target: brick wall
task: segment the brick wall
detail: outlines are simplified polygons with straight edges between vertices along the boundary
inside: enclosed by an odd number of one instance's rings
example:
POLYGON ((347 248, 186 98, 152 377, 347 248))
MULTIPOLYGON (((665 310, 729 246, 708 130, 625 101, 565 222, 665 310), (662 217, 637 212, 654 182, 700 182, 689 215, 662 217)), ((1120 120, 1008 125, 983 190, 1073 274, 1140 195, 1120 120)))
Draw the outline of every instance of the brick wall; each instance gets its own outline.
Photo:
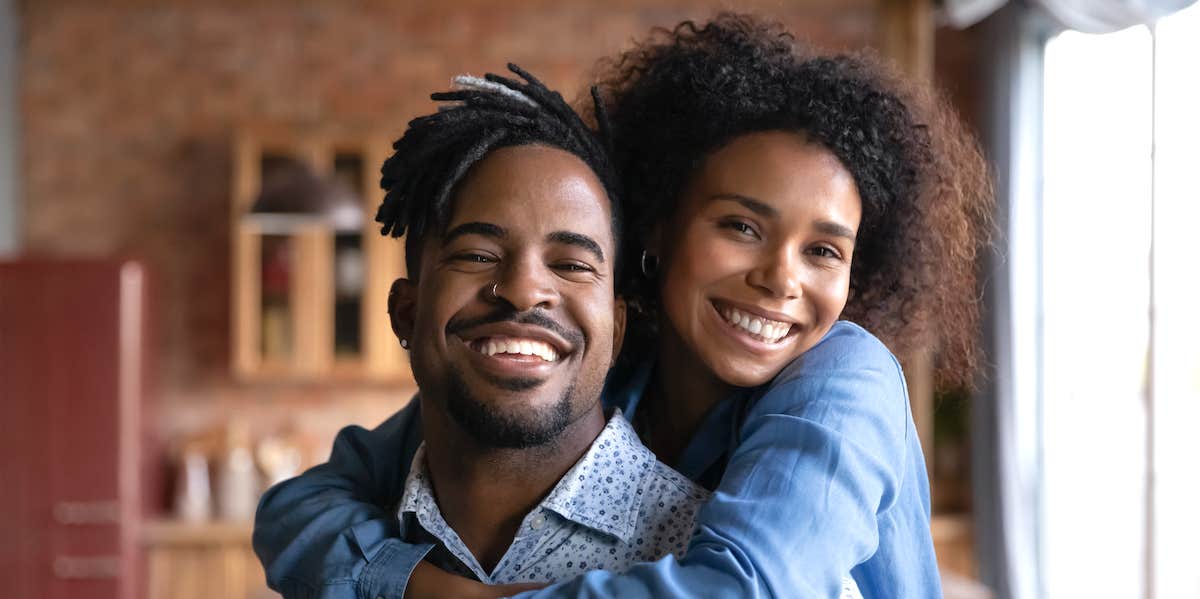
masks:
MULTIPOLYGON (((257 413, 277 400, 326 405, 325 396, 352 397, 347 405, 375 405, 335 419, 339 424, 357 415, 382 416, 395 394, 371 391, 348 395, 343 390, 268 391, 243 389, 228 383, 230 139, 240 122, 370 126, 399 135, 406 120, 431 108, 428 93, 446 87, 451 74, 501 69, 510 60, 525 66, 571 98, 578 93, 595 58, 614 53, 655 25, 670 25, 684 18, 703 18, 727 3, 680 0, 617 0, 590 2, 544 0, 400 2, 223 2, 123 0, 108 2, 33 0, 20 3, 19 83, 24 194, 23 237, 30 252, 62 254, 121 254, 145 258, 157 272, 160 381, 175 421, 201 426, 231 406, 257 413)), ((834 49, 870 44, 876 31, 873 0, 754 0, 737 3, 738 9, 763 11, 784 21, 801 37, 834 49)))

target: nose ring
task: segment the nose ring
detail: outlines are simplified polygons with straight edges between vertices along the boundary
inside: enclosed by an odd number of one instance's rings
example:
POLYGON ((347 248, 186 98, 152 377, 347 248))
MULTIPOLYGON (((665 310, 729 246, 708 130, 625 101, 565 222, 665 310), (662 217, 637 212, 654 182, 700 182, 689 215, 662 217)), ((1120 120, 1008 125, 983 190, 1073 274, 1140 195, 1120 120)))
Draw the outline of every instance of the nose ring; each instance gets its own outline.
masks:
POLYGON ((498 290, 498 281, 490 288, 490 295, 492 299, 499 299, 498 290))

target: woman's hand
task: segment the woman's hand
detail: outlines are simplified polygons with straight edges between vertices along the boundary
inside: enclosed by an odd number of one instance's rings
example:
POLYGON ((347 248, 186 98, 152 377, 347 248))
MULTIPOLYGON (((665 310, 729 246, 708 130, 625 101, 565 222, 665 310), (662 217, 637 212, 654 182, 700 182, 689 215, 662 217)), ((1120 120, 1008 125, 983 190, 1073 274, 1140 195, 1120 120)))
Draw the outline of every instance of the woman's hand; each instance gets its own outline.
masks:
POLYGON ((489 585, 447 572, 422 560, 414 569, 404 593, 404 599, 433 599, 437 598, 458 599, 496 599, 517 594, 524 591, 539 589, 547 585, 530 583, 499 585, 489 585))

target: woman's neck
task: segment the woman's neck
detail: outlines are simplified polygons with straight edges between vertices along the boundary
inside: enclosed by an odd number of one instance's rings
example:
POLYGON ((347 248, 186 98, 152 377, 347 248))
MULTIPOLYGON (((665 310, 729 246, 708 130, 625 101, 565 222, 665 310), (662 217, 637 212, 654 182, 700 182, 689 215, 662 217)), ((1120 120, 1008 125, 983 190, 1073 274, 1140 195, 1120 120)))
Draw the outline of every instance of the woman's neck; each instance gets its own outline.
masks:
POLYGON ((662 462, 675 466, 680 456, 710 410, 733 390, 732 386, 720 380, 680 339, 665 318, 660 321, 660 337, 656 377, 647 390, 651 395, 649 402, 644 402, 650 422, 648 444, 662 462))

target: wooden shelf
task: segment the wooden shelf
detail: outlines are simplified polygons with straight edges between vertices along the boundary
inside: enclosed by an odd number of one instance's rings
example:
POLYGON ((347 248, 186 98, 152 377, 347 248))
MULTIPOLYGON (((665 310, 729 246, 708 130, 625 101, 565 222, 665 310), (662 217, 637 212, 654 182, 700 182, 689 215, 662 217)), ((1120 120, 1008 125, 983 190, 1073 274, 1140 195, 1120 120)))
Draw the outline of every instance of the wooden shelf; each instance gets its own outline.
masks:
POLYGON ((263 126, 242 129, 234 140, 231 214, 232 272, 231 298, 232 328, 231 369, 237 381, 267 383, 286 381, 351 383, 366 382, 412 383, 407 361, 391 331, 386 310, 386 296, 393 280, 403 275, 404 252, 402 242, 381 236, 371 217, 384 196, 376 184, 379 167, 391 151, 386 139, 344 131, 318 130, 291 130, 281 127, 263 126), (338 231, 316 218, 272 215, 268 218, 249 214, 263 184, 265 163, 286 159, 305 164, 320 178, 350 177, 364 213, 360 230, 338 231), (354 298, 358 308, 339 306, 336 288, 340 260, 348 256, 356 271, 361 268, 361 288, 354 298), (264 289, 264 251, 274 246, 286 256, 286 290, 264 289), (358 322, 348 330, 350 351, 339 351, 339 317, 358 322), (264 309, 264 292, 284 303, 264 309), (346 238, 350 238, 350 249, 338 245, 346 238))
POLYGON ((202 545, 206 546, 239 544, 250 546, 253 527, 252 521, 222 521, 188 522, 171 519, 152 520, 141 527, 141 534, 143 544, 154 547, 173 546, 202 545))

